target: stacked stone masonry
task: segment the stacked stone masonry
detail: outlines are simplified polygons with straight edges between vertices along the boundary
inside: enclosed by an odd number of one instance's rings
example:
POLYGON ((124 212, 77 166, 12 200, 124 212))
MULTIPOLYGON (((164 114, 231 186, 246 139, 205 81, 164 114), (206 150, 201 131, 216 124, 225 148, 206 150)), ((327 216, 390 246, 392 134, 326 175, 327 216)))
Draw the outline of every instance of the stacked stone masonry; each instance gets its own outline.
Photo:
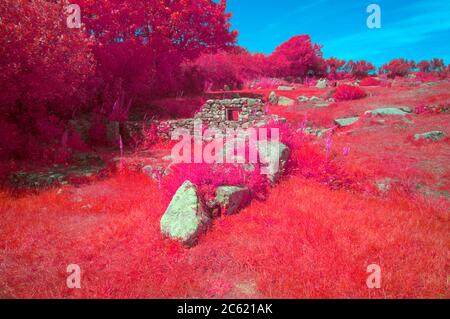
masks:
POLYGON ((236 128, 246 129, 250 127, 255 127, 262 126, 270 122, 270 120, 281 120, 275 116, 268 116, 265 110, 265 106, 261 99, 245 98, 237 98, 235 99, 213 100, 208 100, 201 110, 193 118, 160 122, 158 126, 158 134, 164 137, 170 138, 171 132, 178 128, 184 128, 188 130, 192 133, 194 128, 194 122, 201 119, 203 127, 216 128, 225 133, 227 129, 238 129, 236 128))

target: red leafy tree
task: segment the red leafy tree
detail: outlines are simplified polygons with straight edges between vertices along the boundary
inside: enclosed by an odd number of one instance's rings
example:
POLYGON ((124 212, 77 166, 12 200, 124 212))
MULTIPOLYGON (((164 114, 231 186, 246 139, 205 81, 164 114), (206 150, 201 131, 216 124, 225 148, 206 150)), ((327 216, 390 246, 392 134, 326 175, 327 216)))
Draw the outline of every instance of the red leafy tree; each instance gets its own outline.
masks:
POLYGON ((406 75, 410 74, 415 67, 415 63, 412 61, 408 61, 405 59, 401 58, 399 59, 395 59, 384 65, 380 68, 379 73, 381 74, 385 74, 390 78, 394 78, 398 76, 401 77, 408 76, 406 75))
POLYGON ((366 78, 369 74, 369 72, 374 71, 376 70, 375 66, 371 63, 364 60, 357 61, 349 60, 344 67, 344 71, 351 74, 355 77, 359 79, 366 78))
POLYGON ((89 76, 93 73, 95 64, 92 52, 92 42, 82 29, 71 29, 67 27, 64 5, 61 1, 50 2, 41 0, 31 1, 3 0, 0 4, 0 88, 0 115, 2 123, 6 123, 17 138, 13 141, 4 135, 0 136, 0 149, 14 151, 15 153, 4 154, 42 157, 42 149, 46 148, 49 154, 56 154, 54 148, 59 148, 67 139, 68 133, 63 138, 64 128, 64 119, 70 118, 75 110, 86 101, 86 93, 84 89, 89 76), (11 150, 10 143, 17 144, 11 150))
POLYGON ((445 64, 443 59, 434 58, 434 59, 430 61, 430 64, 431 68, 433 71, 438 73, 445 72, 445 64))
POLYGON ((303 80, 310 75, 322 75, 325 71, 325 67, 320 46, 313 43, 308 35, 301 35, 290 38, 291 39, 277 47, 273 53, 269 58, 273 74, 274 75, 280 77, 290 77, 299 78, 303 80))
POLYGON ((415 74, 420 80, 425 81, 434 81, 439 78, 443 78, 448 77, 448 69, 445 65, 444 60, 435 58, 430 61, 425 60, 418 63, 416 67, 420 71, 415 74))
POLYGON ((345 64, 345 60, 342 60, 332 57, 326 60, 326 69, 328 74, 328 78, 331 80, 336 80, 340 78, 342 74, 342 70, 345 64))
POLYGON ((417 67, 421 73, 422 72, 427 73, 431 71, 431 65, 428 61, 424 60, 417 64, 417 67))
MULTIPOLYGON (((207 53, 203 54, 194 61, 186 63, 183 66, 185 72, 185 76, 186 87, 195 85, 196 88, 220 90, 226 87, 233 89, 240 89, 245 80, 252 80, 264 75, 264 70, 266 67, 266 56, 259 54, 250 54, 247 50, 237 47, 232 48, 232 49, 215 53, 207 53)), ((196 90, 190 89, 186 90, 191 92, 196 90)))
POLYGON ((138 102, 147 101, 149 97, 169 94, 177 90, 179 70, 181 63, 187 59, 193 59, 206 51, 215 51, 226 47, 235 41, 236 33, 229 31, 229 22, 230 15, 225 13, 226 2, 222 1, 218 3, 208 0, 189 1, 185 0, 172 1, 168 0, 137 0, 133 1, 89 0, 80 0, 79 3, 83 12, 83 22, 94 37, 96 42, 95 52, 99 63, 98 76, 101 80, 105 91, 112 96, 102 96, 104 105, 112 106, 117 95, 113 87, 115 82, 122 78, 123 88, 127 96, 138 102))
POLYGON ((71 145, 72 134, 66 133, 67 121, 77 115, 76 111, 84 106, 84 111, 94 110, 96 123, 104 124, 107 119, 125 120, 131 100, 135 103, 145 103, 149 97, 173 93, 177 90, 180 74, 180 65, 184 60, 194 59, 203 52, 214 52, 232 45, 236 37, 236 32, 230 32, 229 15, 225 13, 226 2, 206 0, 138 0, 134 1, 104 0, 79 0, 82 28, 74 29, 68 27, 65 6, 68 2, 64 0, 47 1, 43 0, 29 1, 5 0, 0 3, 0 82, 2 89, 0 93, 1 124, 9 130, 1 130, 1 141, 0 152, 10 154, 12 150, 21 155, 32 153, 42 157, 42 149, 47 148, 49 154, 55 153, 52 148, 71 145), (15 143, 10 142, 13 135, 15 143))

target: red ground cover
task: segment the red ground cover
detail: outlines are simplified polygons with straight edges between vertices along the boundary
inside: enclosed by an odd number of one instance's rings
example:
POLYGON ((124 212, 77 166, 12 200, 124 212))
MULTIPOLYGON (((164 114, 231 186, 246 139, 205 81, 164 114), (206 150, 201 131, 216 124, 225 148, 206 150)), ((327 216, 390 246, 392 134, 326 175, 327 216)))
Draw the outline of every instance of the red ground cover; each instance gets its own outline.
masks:
POLYGON ((159 231, 159 220, 164 211, 157 186, 142 175, 122 174, 110 180, 81 188, 67 187, 56 189, 37 195, 14 198, 3 192, 0 198, 2 217, 0 221, 1 236, 0 253, 3 258, 0 268, 0 296, 5 297, 115 297, 292 297, 321 298, 344 297, 379 298, 410 297, 449 297, 446 287, 448 268, 448 238, 447 219, 443 203, 430 204, 418 198, 414 201, 397 193, 383 199, 353 193, 343 190, 331 191, 326 187, 300 177, 289 178, 273 189, 265 202, 255 201, 238 215, 219 219, 195 248, 186 249, 173 242, 163 239, 159 231), (69 290, 66 286, 66 266, 72 263, 79 264, 82 270, 82 290, 69 290), (367 265, 377 262, 382 268, 382 290, 369 290, 366 285, 367 265))

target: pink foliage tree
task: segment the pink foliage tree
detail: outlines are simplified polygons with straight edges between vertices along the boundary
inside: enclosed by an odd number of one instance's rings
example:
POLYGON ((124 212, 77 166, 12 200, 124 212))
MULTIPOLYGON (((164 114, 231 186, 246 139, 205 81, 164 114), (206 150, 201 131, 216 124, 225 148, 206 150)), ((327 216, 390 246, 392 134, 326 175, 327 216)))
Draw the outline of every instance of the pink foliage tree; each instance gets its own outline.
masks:
POLYGON ((83 29, 71 29, 67 27, 63 1, 52 2, 43 0, 27 1, 4 0, 0 4, 0 76, 0 112, 1 122, 8 126, 16 137, 13 142, 2 133, 0 137, 0 148, 13 151, 6 156, 35 157, 42 157, 45 149, 48 155, 58 157, 58 149, 68 138, 63 136, 65 131, 63 119, 69 119, 87 100, 87 86, 88 80, 95 70, 95 58, 93 54, 93 42, 83 29), (15 146, 5 145, 11 143, 15 146))
POLYGON ((269 58, 273 74, 274 75, 280 77, 294 77, 303 80, 309 75, 319 75, 324 73, 324 66, 322 54, 320 46, 312 42, 308 35, 301 35, 290 38, 291 39, 277 47, 273 53, 269 58))
POLYGON ((415 63, 412 61, 408 61, 405 59, 400 58, 402 59, 395 59, 382 66, 379 71, 380 74, 385 74, 390 78, 394 78, 398 76, 401 77, 408 76, 406 75, 410 74, 415 67, 415 63))
POLYGON ((355 78, 361 79, 367 77, 371 71, 375 71, 376 70, 375 66, 371 63, 367 61, 363 60, 357 61, 349 60, 344 67, 345 72, 352 74, 355 78))

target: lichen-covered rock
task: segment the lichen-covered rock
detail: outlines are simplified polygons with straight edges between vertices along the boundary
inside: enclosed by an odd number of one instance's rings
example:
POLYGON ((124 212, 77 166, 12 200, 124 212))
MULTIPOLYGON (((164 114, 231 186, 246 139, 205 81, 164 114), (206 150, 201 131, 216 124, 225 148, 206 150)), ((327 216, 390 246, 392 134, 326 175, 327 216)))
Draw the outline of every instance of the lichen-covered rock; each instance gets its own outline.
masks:
POLYGON ((265 142, 258 142, 258 151, 260 159, 262 168, 266 171, 268 180, 271 184, 275 184, 284 173, 285 167, 290 155, 290 150, 285 144, 275 141, 269 141, 265 142))
POLYGON ((423 139, 428 140, 432 140, 436 141, 444 138, 448 135, 447 134, 441 131, 430 131, 432 132, 428 132, 421 134, 415 134, 414 138, 416 139, 414 140, 419 140, 423 139))
POLYGON ((241 209, 245 207, 250 202, 251 196, 250 191, 247 187, 229 186, 222 186, 217 188, 216 193, 215 201, 220 208, 222 215, 231 215, 237 213, 241 209))
POLYGON ((278 99, 278 105, 283 106, 292 106, 294 104, 294 100, 287 97, 281 96, 278 99))
POLYGON ((328 81, 325 79, 321 79, 317 81, 316 88, 320 89, 324 89, 327 88, 328 84, 328 81))
POLYGON ((298 99, 297 100, 302 103, 304 102, 308 102, 309 100, 310 99, 306 96, 300 96, 296 98, 298 99))
POLYGON ((349 118, 344 118, 336 119, 335 122, 339 127, 346 127, 352 125, 358 121, 359 119, 359 117, 353 117, 349 118))
POLYGON ((375 183, 377 188, 380 193, 386 193, 392 188, 392 184, 393 180, 390 178, 384 178, 386 179, 379 180, 375 183))
POLYGON ((269 96, 269 103, 273 105, 277 104, 278 102, 278 97, 274 91, 272 91, 269 96))
POLYGON ((366 112, 366 115, 379 116, 386 116, 401 115, 399 116, 407 115, 408 113, 401 109, 392 107, 387 107, 389 108, 380 108, 375 110, 369 111, 366 112))
POLYGON ((195 185, 193 185, 190 181, 186 181, 177 191, 166 211, 162 217, 160 223, 160 228, 163 235, 175 240, 177 240, 188 246, 193 246, 197 241, 199 235, 206 230, 209 225, 211 220, 207 213, 206 209, 199 196, 195 185))
POLYGON ((315 103, 314 107, 318 108, 322 108, 327 107, 331 104, 327 102, 318 102, 320 103, 315 103))
POLYGON ((409 107, 402 107, 401 110, 407 113, 411 113, 414 111, 409 107))
POLYGON ((279 85, 278 90, 283 91, 291 91, 295 90, 295 87, 289 86, 280 86, 279 85))

